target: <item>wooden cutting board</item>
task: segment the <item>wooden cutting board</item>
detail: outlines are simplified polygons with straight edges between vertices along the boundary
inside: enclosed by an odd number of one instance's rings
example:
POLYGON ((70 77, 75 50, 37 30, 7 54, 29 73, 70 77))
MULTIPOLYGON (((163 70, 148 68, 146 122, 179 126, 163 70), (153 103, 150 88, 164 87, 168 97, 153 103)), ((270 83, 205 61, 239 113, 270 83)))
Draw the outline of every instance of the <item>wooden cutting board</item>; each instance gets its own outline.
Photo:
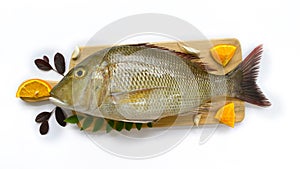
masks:
MULTIPOLYGON (((215 70, 209 73, 220 75, 223 75, 229 72, 235 68, 242 60, 242 54, 240 44, 237 39, 214 39, 216 40, 204 41, 198 41, 174 42, 164 42, 150 43, 156 45, 177 51, 186 52, 180 45, 181 43, 185 46, 191 47, 200 51, 200 57, 207 63, 215 69, 215 70), (224 67, 214 61, 214 60, 211 56, 210 50, 214 45, 227 44, 237 46, 236 51, 230 62, 224 67)), ((219 108, 230 102, 234 102, 235 106, 235 110, 236 116, 235 122, 240 122, 244 119, 245 113, 245 107, 244 102, 236 99, 226 98, 226 100, 220 104, 215 106, 208 112, 204 112, 200 120, 199 125, 210 124, 217 124, 220 122, 214 118, 215 114, 219 108)), ((194 126, 193 117, 195 115, 186 115, 184 116, 175 116, 163 118, 153 124, 153 127, 159 127, 182 126, 194 126)), ((104 45, 102 46, 89 46, 77 47, 74 51, 71 57, 69 70, 75 66, 87 57, 95 52, 105 48, 110 47, 109 45, 104 45)), ((55 85, 57 82, 50 81, 51 85, 55 85)), ((147 127, 144 124, 143 127, 147 127)))

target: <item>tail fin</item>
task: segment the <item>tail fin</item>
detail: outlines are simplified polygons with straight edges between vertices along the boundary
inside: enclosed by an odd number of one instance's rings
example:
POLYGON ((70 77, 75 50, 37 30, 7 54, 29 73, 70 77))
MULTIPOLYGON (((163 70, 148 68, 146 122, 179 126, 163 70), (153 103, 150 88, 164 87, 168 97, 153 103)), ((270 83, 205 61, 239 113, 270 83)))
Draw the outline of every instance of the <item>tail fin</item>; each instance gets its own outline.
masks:
POLYGON ((243 61, 232 73, 229 73, 232 79, 233 78, 237 84, 237 90, 233 93, 235 93, 235 97, 244 101, 260 106, 270 106, 271 104, 261 91, 256 83, 256 81, 258 74, 259 63, 261 58, 261 55, 263 51, 263 49, 262 45, 260 45, 254 49, 243 61))

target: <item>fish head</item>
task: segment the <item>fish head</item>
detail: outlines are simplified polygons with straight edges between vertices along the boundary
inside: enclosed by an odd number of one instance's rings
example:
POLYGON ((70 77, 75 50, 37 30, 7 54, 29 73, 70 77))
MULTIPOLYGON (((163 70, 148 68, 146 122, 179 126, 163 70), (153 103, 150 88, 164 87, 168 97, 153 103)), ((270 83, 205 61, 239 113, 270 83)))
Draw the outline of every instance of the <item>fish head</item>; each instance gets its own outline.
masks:
POLYGON ((69 89, 72 89, 72 76, 69 75, 74 71, 72 70, 70 70, 66 76, 57 84, 51 89, 50 94, 50 101, 54 103, 55 105, 66 108, 71 108, 72 104, 72 90, 69 89))
POLYGON ((87 83, 87 75, 88 77, 87 72, 84 67, 76 67, 72 69, 71 69, 65 77, 55 86, 53 88, 50 93, 50 99, 55 105, 69 109, 74 109, 75 105, 80 105, 83 103, 79 103, 79 98, 81 94, 82 96, 82 91, 84 91, 87 83))
POLYGON ((103 64, 99 63, 99 59, 95 60, 93 57, 83 61, 76 66, 68 72, 66 76, 52 89, 50 93, 50 100, 56 105, 68 109, 75 110, 81 112, 86 112, 92 108, 90 107, 94 107, 95 100, 99 100, 100 95, 102 93, 99 91, 106 91, 107 86, 103 86, 104 73, 104 69, 101 69, 103 64), (95 97, 95 96, 99 96, 99 97, 95 97))

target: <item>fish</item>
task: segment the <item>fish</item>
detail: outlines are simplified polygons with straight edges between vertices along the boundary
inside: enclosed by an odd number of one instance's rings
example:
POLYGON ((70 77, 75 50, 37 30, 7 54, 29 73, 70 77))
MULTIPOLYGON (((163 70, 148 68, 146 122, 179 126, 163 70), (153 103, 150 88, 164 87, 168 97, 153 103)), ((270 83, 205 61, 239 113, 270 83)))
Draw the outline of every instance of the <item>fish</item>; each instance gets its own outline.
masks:
POLYGON ((259 65, 263 49, 262 44, 255 48, 236 68, 224 75, 217 75, 210 73, 213 69, 210 65, 201 60, 199 56, 189 53, 184 53, 146 43, 144 44, 139 44, 115 46, 104 49, 94 53, 82 61, 69 71, 57 85, 53 87, 50 93, 50 99, 55 105, 89 115, 119 121, 145 123, 154 122, 165 117, 177 115, 184 115, 192 113, 196 115, 201 114, 201 110, 210 105, 208 104, 213 98, 222 97, 235 98, 262 107, 270 106, 271 104, 256 83, 259 65))

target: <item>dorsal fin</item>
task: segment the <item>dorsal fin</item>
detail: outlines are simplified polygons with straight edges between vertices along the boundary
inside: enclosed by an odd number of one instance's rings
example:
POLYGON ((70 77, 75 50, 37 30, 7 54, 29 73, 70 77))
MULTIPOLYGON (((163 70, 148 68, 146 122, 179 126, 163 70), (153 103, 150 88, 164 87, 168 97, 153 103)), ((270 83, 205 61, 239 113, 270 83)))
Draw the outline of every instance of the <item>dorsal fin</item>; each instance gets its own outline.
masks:
POLYGON ((131 44, 127 46, 139 46, 148 48, 159 49, 171 52, 176 55, 182 58, 183 59, 187 60, 193 63, 201 68, 202 70, 207 71, 213 71, 217 70, 211 67, 206 63, 201 60, 201 57, 194 55, 177 51, 163 47, 148 43, 140 43, 138 44, 131 44))

